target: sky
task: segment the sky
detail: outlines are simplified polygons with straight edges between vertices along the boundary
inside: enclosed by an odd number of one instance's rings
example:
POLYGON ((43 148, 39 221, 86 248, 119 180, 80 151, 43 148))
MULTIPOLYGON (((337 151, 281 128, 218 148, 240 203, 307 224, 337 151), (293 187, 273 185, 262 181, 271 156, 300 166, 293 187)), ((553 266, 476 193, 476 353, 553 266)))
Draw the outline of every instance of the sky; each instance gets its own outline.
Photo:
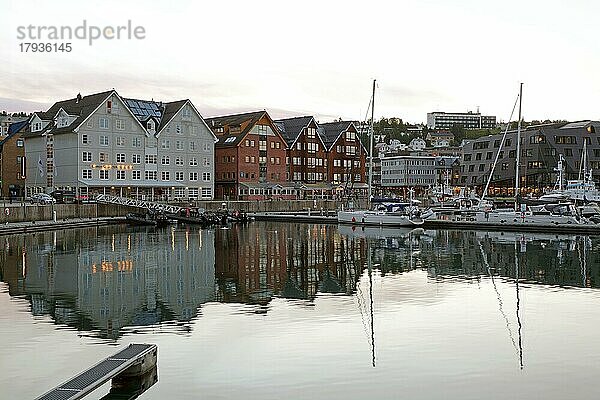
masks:
POLYGON ((600 11, 600 1, 517 0, 491 1, 472 0, 320 1, 307 0, 300 2, 276 1, 117 1, 87 2, 67 0, 5 0, 0 8, 0 109, 12 112, 46 110, 53 102, 115 88, 121 96, 162 101, 190 98, 204 117, 267 109, 273 118, 313 115, 322 123, 337 118, 363 120, 367 114, 373 79, 377 80, 374 117, 399 117, 410 123, 424 123, 429 111, 457 112, 476 111, 508 121, 521 81, 524 85, 523 110, 524 119, 600 120, 600 46, 596 17, 600 11), (47 43, 72 43, 72 52, 21 53, 21 44, 37 40, 18 39, 18 26, 81 26, 85 19, 88 26, 114 27, 128 23, 145 29, 144 39, 98 39, 90 46, 86 40, 42 40, 47 43))

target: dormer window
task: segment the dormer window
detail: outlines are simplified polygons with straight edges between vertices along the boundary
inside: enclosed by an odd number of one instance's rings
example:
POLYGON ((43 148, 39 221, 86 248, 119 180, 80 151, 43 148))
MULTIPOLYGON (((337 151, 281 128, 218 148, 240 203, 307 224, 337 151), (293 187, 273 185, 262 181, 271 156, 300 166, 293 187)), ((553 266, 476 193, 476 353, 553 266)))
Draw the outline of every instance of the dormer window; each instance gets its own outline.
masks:
POLYGON ((42 123, 40 122, 35 122, 32 126, 32 132, 36 132, 42 130, 42 123))
POLYGON ((67 117, 60 117, 58 123, 58 127, 65 127, 69 125, 67 117))
POLYGON ((154 130, 155 128, 155 124, 153 120, 149 120, 148 122, 147 120, 147 129, 150 130, 154 130))

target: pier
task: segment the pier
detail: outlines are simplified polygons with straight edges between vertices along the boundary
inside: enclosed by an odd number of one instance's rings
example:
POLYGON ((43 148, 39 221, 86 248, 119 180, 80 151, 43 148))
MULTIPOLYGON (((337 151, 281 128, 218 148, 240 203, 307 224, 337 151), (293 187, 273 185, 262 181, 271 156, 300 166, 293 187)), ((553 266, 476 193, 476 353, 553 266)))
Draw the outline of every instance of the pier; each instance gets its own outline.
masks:
MULTIPOLYGON (((147 376, 149 372, 156 371, 157 355, 157 346, 153 344, 130 344, 128 347, 105 359, 55 388, 38 397, 37 400, 70 400, 81 399, 109 380, 114 379, 119 381, 117 382, 113 381, 113 386, 123 386, 123 382, 129 377, 134 377, 147 376)), ((155 374, 149 379, 145 380, 147 386, 156 382, 157 375, 155 374)))

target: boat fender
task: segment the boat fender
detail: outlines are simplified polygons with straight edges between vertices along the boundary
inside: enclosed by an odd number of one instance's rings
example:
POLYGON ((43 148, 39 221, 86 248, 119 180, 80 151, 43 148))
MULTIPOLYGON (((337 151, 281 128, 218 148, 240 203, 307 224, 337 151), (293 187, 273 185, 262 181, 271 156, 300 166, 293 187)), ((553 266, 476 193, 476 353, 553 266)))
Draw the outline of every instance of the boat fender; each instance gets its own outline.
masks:
POLYGON ((355 217, 352 217, 352 222, 355 223, 356 221, 355 217))

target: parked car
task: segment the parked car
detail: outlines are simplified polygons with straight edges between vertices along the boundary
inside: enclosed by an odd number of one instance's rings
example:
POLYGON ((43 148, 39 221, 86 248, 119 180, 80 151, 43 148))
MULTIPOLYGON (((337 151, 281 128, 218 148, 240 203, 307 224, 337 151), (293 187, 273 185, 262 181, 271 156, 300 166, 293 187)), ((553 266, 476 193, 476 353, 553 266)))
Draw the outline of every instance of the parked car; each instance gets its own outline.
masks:
POLYGON ((56 203, 56 199, 55 199, 51 196, 45 193, 34 193, 30 198, 31 203, 47 204, 56 203))
POLYGON ((75 192, 71 191, 68 191, 56 190, 50 194, 55 199, 57 203, 75 203, 76 199, 75 192))

